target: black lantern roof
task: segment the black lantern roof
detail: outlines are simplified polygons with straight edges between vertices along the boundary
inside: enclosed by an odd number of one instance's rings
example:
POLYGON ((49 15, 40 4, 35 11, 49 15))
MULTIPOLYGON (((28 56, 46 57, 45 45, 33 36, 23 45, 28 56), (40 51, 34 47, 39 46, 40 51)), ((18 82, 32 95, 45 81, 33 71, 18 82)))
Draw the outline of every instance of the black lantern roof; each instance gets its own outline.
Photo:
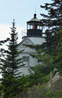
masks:
POLYGON ((32 23, 36 23, 40 24, 41 22, 40 21, 36 16, 36 14, 34 14, 34 16, 31 20, 26 23, 30 24, 32 23))

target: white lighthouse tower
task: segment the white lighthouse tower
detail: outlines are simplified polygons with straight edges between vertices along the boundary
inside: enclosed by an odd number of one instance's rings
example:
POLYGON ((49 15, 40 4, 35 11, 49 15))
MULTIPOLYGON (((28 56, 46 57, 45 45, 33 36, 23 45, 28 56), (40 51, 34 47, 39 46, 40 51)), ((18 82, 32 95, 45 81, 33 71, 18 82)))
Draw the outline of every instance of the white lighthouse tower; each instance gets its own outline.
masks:
POLYGON ((42 30, 42 26, 40 21, 36 16, 36 14, 34 14, 34 16, 31 20, 27 22, 27 35, 22 37, 22 41, 20 43, 18 48, 21 50, 25 49, 24 50, 22 54, 20 54, 20 57, 24 57, 23 64, 25 64, 25 66, 23 67, 21 67, 20 72, 21 70, 22 74, 27 75, 29 74, 29 71, 28 70, 30 66, 34 66, 38 64, 37 60, 30 55, 32 54, 36 54, 36 51, 35 50, 25 46, 23 45, 41 45, 44 41, 45 43, 45 38, 43 37, 42 30))

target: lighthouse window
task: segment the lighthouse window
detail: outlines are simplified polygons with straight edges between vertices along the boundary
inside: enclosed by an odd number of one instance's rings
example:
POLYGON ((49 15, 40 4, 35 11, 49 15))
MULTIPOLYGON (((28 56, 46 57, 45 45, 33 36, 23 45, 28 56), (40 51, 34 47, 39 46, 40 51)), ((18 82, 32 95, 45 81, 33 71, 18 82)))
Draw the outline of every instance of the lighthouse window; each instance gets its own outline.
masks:
POLYGON ((32 29, 32 25, 27 25, 27 29, 32 29))
POLYGON ((41 25, 40 28, 41 29, 42 29, 41 25))
POLYGON ((30 29, 32 29, 32 25, 30 25, 30 29))
POLYGON ((38 27, 36 28, 41 30, 43 28, 40 26, 36 26, 38 27))
POLYGON ((40 29, 39 25, 37 28, 38 29, 40 29))
POLYGON ((30 25, 27 25, 27 29, 30 29, 30 25))
POLYGON ((24 59, 22 60, 25 62, 29 61, 29 56, 23 56, 24 59))
POLYGON ((25 67, 29 66, 29 56, 23 56, 24 60, 23 58, 23 64, 25 64, 25 67))

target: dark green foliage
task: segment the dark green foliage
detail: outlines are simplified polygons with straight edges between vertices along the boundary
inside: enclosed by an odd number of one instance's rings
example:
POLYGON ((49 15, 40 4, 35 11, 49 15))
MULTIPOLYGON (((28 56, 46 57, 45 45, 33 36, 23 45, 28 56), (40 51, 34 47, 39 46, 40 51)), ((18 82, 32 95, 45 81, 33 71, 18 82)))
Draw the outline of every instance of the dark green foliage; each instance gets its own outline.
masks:
POLYGON ((19 82, 21 86, 21 91, 26 91, 28 88, 34 86, 32 85, 36 85, 46 83, 49 81, 49 76, 44 74, 40 71, 41 70, 36 68, 38 67, 33 67, 35 68, 31 68, 34 72, 34 74, 31 74, 27 76, 23 76, 21 77, 19 82))
POLYGON ((62 73, 62 58, 61 60, 62 56, 62 27, 60 27, 60 29, 56 35, 56 37, 58 37, 59 38, 57 42, 58 42, 58 45, 56 46, 57 50, 57 54, 54 60, 54 62, 56 66, 56 68, 60 71, 58 72, 62 73))
MULTIPOLYGON (((43 7, 41 4, 41 8, 45 9, 48 13, 48 15, 41 14, 41 16, 43 16, 45 18, 40 21, 43 23, 43 26, 48 26, 46 27, 50 28, 52 27, 51 31, 52 29, 53 31, 58 29, 55 27, 59 26, 58 27, 62 24, 62 17, 61 19, 62 15, 62 12, 61 14, 62 10, 61 11, 62 7, 62 0, 59 0, 59 2, 56 2, 56 0, 51 0, 54 2, 50 3, 45 3, 45 5, 43 7), (55 23, 55 24, 54 25, 54 23, 55 23)), ((54 33, 56 32, 51 32, 54 33)), ((50 29, 49 28, 49 30, 50 30, 50 29)))
POLYGON ((0 82, 0 98, 2 95, 2 91, 3 87, 0 82))
MULTIPOLYGON (((2 53, 5 53, 5 49, 2 47, 0 49, 0 58, 4 56, 3 55, 5 56, 6 55, 2 53)), ((2 46, 7 42, 11 39, 7 38, 6 40, 1 40, 0 42, 0 46, 2 46)))
POLYGON ((21 89, 21 87, 19 83, 19 79, 21 76, 19 70, 20 67, 23 66, 22 63, 22 58, 19 58, 19 53, 20 53, 24 50, 20 51, 18 49, 17 39, 18 39, 15 26, 15 22, 13 20, 13 26, 12 26, 10 35, 11 35, 8 47, 8 50, 5 51, 6 55, 4 55, 4 58, 1 58, 0 66, 1 65, 0 67, 2 75, 1 83, 3 87, 2 91, 4 96, 6 96, 8 98, 13 98, 18 92, 19 94, 19 92, 21 89))
POLYGON ((61 60, 62 56, 62 26, 61 28, 62 24, 62 0, 52 0, 52 3, 45 3, 45 4, 43 7, 41 4, 41 8, 45 9, 48 13, 46 14, 48 15, 41 14, 42 17, 43 15, 43 19, 41 19, 42 25, 43 26, 44 26, 46 30, 44 30, 44 32, 46 35, 45 40, 46 38, 46 42, 42 44, 43 48, 42 48, 45 52, 46 53, 50 55, 50 56, 54 58, 53 60, 53 64, 55 68, 57 68, 60 73, 62 73, 62 58, 61 60))
POLYGON ((45 4, 43 7, 41 4, 41 8, 45 9, 48 13, 46 14, 48 15, 42 14, 40 15, 43 16, 43 19, 41 19, 42 25, 42 27, 43 25, 46 30, 44 30, 44 32, 46 35, 45 40, 46 38, 46 43, 44 43, 44 48, 46 52, 52 55, 56 55, 57 50, 56 49, 57 44, 58 45, 57 41, 59 40, 58 36, 56 39, 56 34, 57 34, 59 30, 61 25, 62 25, 62 0, 52 0, 52 3, 45 3, 45 4), (55 51, 56 51, 56 52, 55 53, 55 51))
POLYGON ((47 54, 42 50, 38 50, 37 54, 35 56, 38 61, 37 70, 38 68, 41 72, 42 73, 46 75, 50 73, 50 71, 51 71, 55 68, 54 65, 54 56, 49 56, 51 55, 47 54))
POLYGON ((57 80, 55 83, 54 83, 52 87, 48 88, 47 85, 48 84, 43 83, 45 84, 39 85, 39 84, 34 86, 30 88, 26 91, 24 91, 24 92, 19 94, 18 97, 19 98, 62 98, 62 79, 57 80))

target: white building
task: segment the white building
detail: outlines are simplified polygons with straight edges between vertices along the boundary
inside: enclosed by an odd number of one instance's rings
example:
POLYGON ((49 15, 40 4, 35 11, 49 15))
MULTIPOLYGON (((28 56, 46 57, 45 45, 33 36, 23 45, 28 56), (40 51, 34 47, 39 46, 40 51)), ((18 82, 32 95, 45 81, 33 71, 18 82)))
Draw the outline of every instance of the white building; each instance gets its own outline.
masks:
POLYGON ((45 43, 45 40, 43 36, 42 35, 42 28, 41 23, 39 19, 38 20, 35 13, 34 16, 31 20, 27 22, 27 35, 25 36, 23 36, 22 40, 19 45, 19 49, 22 50, 24 49, 23 53, 19 55, 21 56, 19 57, 24 57, 23 63, 26 65, 19 70, 23 73, 22 74, 28 75, 29 73, 28 69, 29 69, 30 66, 36 66, 34 65, 38 64, 37 60, 30 55, 32 54, 36 54, 36 51, 35 50, 28 47, 24 46, 24 44, 27 45, 38 45, 39 43, 39 45, 43 43, 44 41, 45 43))

